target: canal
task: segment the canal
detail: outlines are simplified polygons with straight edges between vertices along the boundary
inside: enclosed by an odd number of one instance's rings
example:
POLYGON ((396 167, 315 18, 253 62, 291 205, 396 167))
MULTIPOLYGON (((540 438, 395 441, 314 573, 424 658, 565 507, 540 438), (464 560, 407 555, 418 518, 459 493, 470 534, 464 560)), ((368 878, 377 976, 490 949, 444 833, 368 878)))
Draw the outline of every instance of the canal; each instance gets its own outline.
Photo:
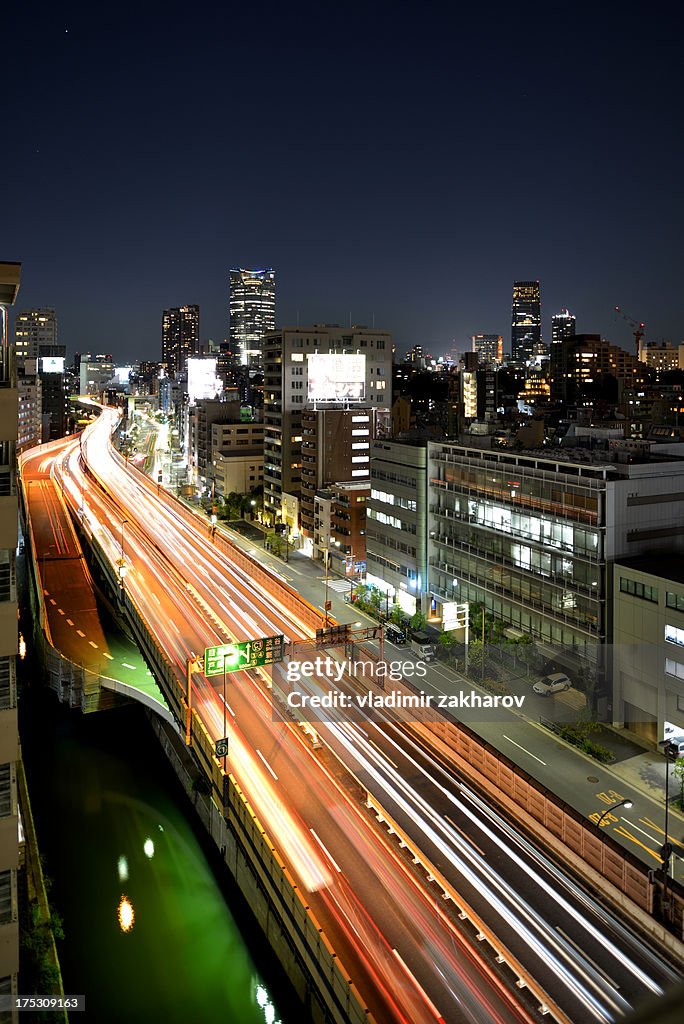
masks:
POLYGON ((248 910, 192 816, 192 809, 163 755, 141 709, 136 706, 86 716, 62 706, 41 683, 39 672, 24 663, 20 669, 20 721, 25 766, 44 868, 52 883, 49 900, 63 919, 65 938, 58 945, 66 994, 85 994, 86 1015, 72 1014, 71 1021, 128 1022, 272 1024, 307 1019, 252 920, 248 910))

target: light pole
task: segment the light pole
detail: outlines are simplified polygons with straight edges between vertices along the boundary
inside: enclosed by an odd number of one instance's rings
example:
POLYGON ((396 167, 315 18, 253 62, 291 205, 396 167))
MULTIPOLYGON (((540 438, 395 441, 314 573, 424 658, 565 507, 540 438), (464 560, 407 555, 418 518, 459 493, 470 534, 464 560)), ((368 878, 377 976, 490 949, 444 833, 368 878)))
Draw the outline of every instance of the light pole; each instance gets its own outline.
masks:
POLYGON ((328 595, 329 593, 329 558, 330 552, 328 547, 324 548, 325 558, 325 597, 324 601, 325 621, 325 626, 328 627, 330 604, 328 595))
POLYGON ((670 921, 670 908, 668 896, 668 882, 670 858, 672 854, 672 845, 669 840, 669 786, 670 762, 678 757, 678 747, 668 739, 657 744, 662 748, 666 760, 665 771, 665 841, 660 850, 660 856, 663 867, 663 885, 662 908, 667 920, 670 921))
POLYGON ((634 805, 631 799, 624 799, 605 810, 601 815, 596 823, 598 828, 605 817, 606 817, 615 810, 621 807, 628 809, 634 805))
POLYGON ((128 519, 122 519, 121 524, 120 554, 119 569, 119 577, 121 590, 124 590, 124 580, 126 573, 126 568, 124 554, 124 528, 128 523, 128 519))

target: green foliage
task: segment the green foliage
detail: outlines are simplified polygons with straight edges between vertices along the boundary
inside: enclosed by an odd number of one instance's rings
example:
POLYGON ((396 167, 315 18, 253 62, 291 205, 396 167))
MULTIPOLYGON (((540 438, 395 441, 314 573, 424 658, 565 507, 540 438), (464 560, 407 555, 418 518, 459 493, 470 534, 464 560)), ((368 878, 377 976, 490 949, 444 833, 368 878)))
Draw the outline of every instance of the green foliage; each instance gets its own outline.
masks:
POLYGON ((438 645, 446 649, 453 647, 457 641, 453 631, 443 631, 438 638, 438 645))
POLYGON ((404 612, 399 604, 395 604, 393 607, 389 617, 391 622, 392 622, 398 626, 403 626, 404 622, 404 612))
POLYGON ((610 749, 590 739, 590 734, 598 728, 597 723, 589 721, 572 724, 562 724, 557 726, 555 730, 559 736, 601 763, 606 764, 613 760, 613 754, 610 749))
POLYGON ((684 811, 684 757, 679 757, 674 761, 673 773, 680 783, 680 792, 679 801, 680 809, 684 811))
POLYGON ((410 619, 410 623, 411 629, 418 631, 424 629, 428 621, 422 611, 417 610, 410 619))

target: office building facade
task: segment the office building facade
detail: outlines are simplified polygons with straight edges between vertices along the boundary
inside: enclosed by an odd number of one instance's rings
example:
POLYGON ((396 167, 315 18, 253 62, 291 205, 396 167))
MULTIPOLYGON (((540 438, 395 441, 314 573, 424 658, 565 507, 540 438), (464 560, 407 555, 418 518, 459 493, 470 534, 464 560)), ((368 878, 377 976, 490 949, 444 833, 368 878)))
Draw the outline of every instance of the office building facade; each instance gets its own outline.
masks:
POLYGON ((515 281, 513 288, 511 335, 512 357, 516 362, 526 362, 544 354, 541 325, 541 298, 539 281, 515 281))
POLYGON ((566 309, 562 309, 560 313, 553 315, 551 322, 551 338, 549 374, 550 378, 550 395, 552 401, 565 401, 567 397, 567 379, 568 369, 567 360, 569 348, 569 343, 576 335, 576 318, 566 309))
POLYGON ((503 359, 503 339, 501 335, 487 334, 471 335, 472 352, 477 353, 478 357, 478 364, 483 367, 496 367, 502 365, 503 359))
POLYGON ((421 595, 427 591, 428 581, 427 552, 427 442, 375 440, 371 447, 371 490, 366 506, 366 582, 378 588, 386 595, 389 608, 396 602, 409 616, 421 608, 421 595))
POLYGON ((654 745, 675 735, 684 736, 684 558, 680 555, 664 555, 619 560, 614 566, 613 577, 614 624, 613 647, 613 723, 630 731, 654 745))
MULTIPOLYGON (((299 503, 302 487, 302 413, 306 410, 346 410, 350 417, 367 415, 359 409, 389 410, 391 403, 392 342, 390 333, 366 328, 313 325, 309 327, 287 328, 266 335, 264 342, 264 516, 268 523, 280 522, 285 495, 292 502, 299 503)), ((358 422, 352 429, 365 432, 353 435, 360 440, 371 436, 369 422, 358 422)), ((351 471, 350 480, 369 475, 365 462, 351 471)))
POLYGON ((519 455, 452 444, 430 443, 428 466, 429 492, 429 580, 431 595, 437 607, 448 601, 482 602, 490 615, 530 636, 564 662, 570 670, 586 663, 606 673, 604 646, 611 634, 612 601, 609 568, 621 557, 659 551, 664 544, 684 553, 684 460, 677 445, 677 455, 645 453, 640 461, 627 461, 636 456, 621 445, 606 453, 564 450, 562 458, 552 458, 546 453, 519 455))
POLYGON ((183 372, 188 358, 199 354, 200 346, 200 310, 198 305, 185 305, 164 310, 162 321, 162 360, 166 365, 167 373, 172 377, 178 373, 183 372))
POLYGON ((40 346, 51 346, 57 344, 57 322, 55 310, 51 308, 36 308, 17 312, 15 318, 15 344, 17 361, 27 358, 31 359, 38 358, 40 346))
POLYGON ((261 370, 263 366, 263 339, 267 333, 275 331, 275 271, 271 268, 262 270, 235 268, 229 271, 229 284, 230 288, 229 307, 230 340, 232 351, 239 352, 240 364, 255 370, 261 370))

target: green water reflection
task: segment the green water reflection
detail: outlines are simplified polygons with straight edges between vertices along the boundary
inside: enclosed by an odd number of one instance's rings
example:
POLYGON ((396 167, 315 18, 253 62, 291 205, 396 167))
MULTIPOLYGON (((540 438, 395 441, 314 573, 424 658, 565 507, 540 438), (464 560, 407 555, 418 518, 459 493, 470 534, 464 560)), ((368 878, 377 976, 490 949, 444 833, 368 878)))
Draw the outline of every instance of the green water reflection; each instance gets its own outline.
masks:
MULTIPOLYGON (((260 1024, 283 1020, 254 964, 204 850, 189 821, 189 812, 142 714, 136 709, 84 717, 57 706, 48 696, 38 700, 30 696, 32 727, 26 757, 39 839, 46 856, 48 873, 54 878, 52 898, 63 917, 66 936, 61 953, 65 991, 86 995, 86 1015, 74 1015, 75 1022, 86 1021, 240 1022, 260 1024), (118 913, 123 896, 135 912, 131 930, 123 932, 118 913)), ((262 950, 256 954, 267 964, 271 956, 262 950)))

